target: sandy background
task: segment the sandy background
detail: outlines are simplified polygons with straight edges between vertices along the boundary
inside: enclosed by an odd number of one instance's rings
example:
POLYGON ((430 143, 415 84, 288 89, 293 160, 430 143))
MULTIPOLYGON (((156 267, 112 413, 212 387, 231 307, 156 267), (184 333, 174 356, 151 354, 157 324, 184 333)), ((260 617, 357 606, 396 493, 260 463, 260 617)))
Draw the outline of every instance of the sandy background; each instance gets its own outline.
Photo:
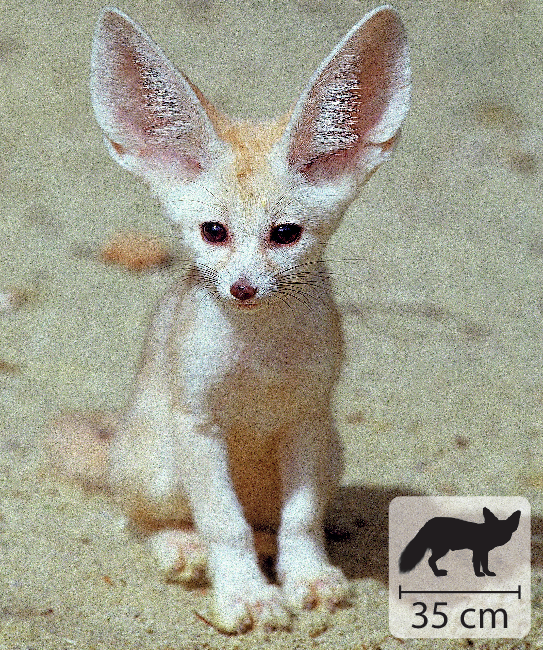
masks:
MULTIPOLYGON (((60 410, 121 407, 133 376, 149 309, 179 269, 136 275, 104 265, 81 251, 96 249, 111 233, 132 227, 169 236, 169 229, 146 189, 109 160, 90 110, 87 83, 92 29, 102 2, 80 1, 5 2, 0 9, 0 289, 34 288, 32 299, 13 314, 0 313, 0 649, 88 649, 379 648, 468 647, 464 642, 401 642, 389 637, 387 585, 387 507, 394 495, 523 495, 530 500, 533 515, 533 628, 527 641, 474 642, 473 648, 543 648, 543 377, 542 366, 543 274, 541 58, 542 11, 540 0, 469 0, 397 1, 412 43, 414 103, 395 159, 372 178, 360 200, 353 206, 328 250, 348 342, 347 362, 337 396, 337 420, 345 442, 347 476, 332 517, 331 554, 355 581, 357 596, 353 607, 339 612, 320 635, 305 617, 290 634, 250 634, 241 638, 222 637, 195 617, 193 610, 205 604, 205 595, 164 583, 144 545, 121 526, 118 512, 104 498, 58 482, 44 471, 43 440, 49 419, 60 410)), ((216 104, 232 114, 261 117, 286 111, 321 60, 352 25, 375 4, 350 0, 204 1, 124 1, 120 7, 140 22, 216 104)))

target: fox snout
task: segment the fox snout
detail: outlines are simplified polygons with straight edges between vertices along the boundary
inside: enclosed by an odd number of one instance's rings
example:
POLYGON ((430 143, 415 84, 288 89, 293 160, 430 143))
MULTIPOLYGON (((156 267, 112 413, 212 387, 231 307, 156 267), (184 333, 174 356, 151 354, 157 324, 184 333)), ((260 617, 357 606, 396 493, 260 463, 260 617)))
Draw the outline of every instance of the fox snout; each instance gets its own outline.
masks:
POLYGON ((203 286, 222 303, 226 305, 230 304, 237 307, 268 303, 273 299, 278 289, 275 274, 266 261, 261 259, 251 264, 249 259, 241 260, 236 254, 236 259, 224 260, 214 260, 212 265, 200 262, 198 266, 200 278, 203 286))
POLYGON ((217 272, 216 283, 217 292, 222 301, 240 307, 267 303, 276 293, 276 284, 273 273, 268 269, 249 269, 249 273, 246 268, 240 268, 223 274, 220 270, 217 272))
POLYGON ((241 278, 231 285, 230 289, 230 293, 233 297, 242 302, 252 299, 257 294, 258 288, 252 286, 246 278, 241 278))

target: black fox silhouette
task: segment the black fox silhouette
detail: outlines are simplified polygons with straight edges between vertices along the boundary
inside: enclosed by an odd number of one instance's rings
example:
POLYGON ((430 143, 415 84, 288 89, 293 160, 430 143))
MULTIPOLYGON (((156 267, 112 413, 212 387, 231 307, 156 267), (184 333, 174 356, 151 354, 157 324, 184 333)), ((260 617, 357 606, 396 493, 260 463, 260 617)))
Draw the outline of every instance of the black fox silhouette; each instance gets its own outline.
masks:
POLYGON ((437 568, 436 561, 447 554, 451 550, 455 550, 467 548, 473 551, 472 559, 474 571, 477 576, 495 576, 496 574, 488 569, 488 552, 494 548, 506 544, 518 527, 521 513, 518 509, 509 518, 502 520, 498 519, 487 507, 483 508, 484 523, 476 523, 450 517, 435 517, 426 522, 415 536, 406 546, 400 557, 399 564, 400 573, 410 572, 422 559, 427 549, 432 550, 428 562, 436 576, 447 576, 447 570, 437 568))

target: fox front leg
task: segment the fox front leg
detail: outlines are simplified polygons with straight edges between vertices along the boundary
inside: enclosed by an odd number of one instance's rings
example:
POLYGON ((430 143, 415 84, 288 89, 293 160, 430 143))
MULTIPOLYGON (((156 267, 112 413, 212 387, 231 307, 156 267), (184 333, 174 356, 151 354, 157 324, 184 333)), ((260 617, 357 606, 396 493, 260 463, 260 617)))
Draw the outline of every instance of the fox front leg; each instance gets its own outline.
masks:
POLYGON ((475 574, 480 577, 487 576, 495 576, 496 574, 488 569, 488 553, 474 551, 473 556, 473 566, 475 574))
POLYGON ((295 610, 308 609, 318 606, 331 610, 348 600, 349 592, 348 582, 340 569, 331 565, 325 552, 323 524, 324 509, 338 482, 339 464, 339 455, 330 434, 329 422, 325 418, 325 424, 320 425, 318 417, 307 423, 307 428, 283 439, 280 446, 281 470, 283 485, 283 506, 278 541, 278 556, 277 571, 287 603, 295 610))
POLYGON ((191 434, 190 439, 182 450, 184 471, 183 482, 191 504, 196 527, 208 550, 208 570, 213 589, 211 610, 208 619, 218 630, 229 633, 240 633, 257 626, 269 629, 287 629, 290 624, 290 616, 283 602, 283 597, 278 587, 269 584, 259 568, 252 531, 244 516, 242 507, 238 500, 229 474, 227 446, 220 434, 214 435, 198 433, 191 434))

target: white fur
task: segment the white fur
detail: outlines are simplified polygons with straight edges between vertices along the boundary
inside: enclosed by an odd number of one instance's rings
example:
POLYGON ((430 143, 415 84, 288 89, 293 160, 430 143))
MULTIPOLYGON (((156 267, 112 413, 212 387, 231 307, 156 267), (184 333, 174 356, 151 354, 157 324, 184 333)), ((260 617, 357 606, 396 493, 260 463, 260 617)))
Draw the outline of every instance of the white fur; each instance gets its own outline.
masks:
MULTIPOLYGON (((138 25, 117 9, 105 8, 96 30, 92 58, 92 103, 114 160, 147 181, 174 223, 193 266, 187 278, 171 289, 158 306, 150 331, 133 398, 110 449, 109 481, 129 515, 139 518, 143 512, 172 529, 156 532, 152 544, 164 568, 190 579, 191 567, 202 571, 204 551, 213 588, 212 624, 224 631, 241 632, 257 624, 272 628, 289 627, 291 611, 316 605, 331 608, 347 598, 348 584, 340 570, 330 565, 324 550, 322 523, 325 508, 339 481, 341 466, 339 443, 330 411, 331 394, 341 364, 342 344, 339 320, 321 258, 327 242, 364 181, 389 156, 408 106, 409 68, 403 27, 395 11, 381 6, 359 22, 321 65, 298 100, 282 134, 269 138, 267 153, 248 138, 245 125, 231 124, 230 130, 193 84, 172 65, 138 25), (277 533, 279 587, 268 584, 259 567, 253 535, 277 533), (202 236, 202 223, 221 223, 229 235, 225 243, 211 243, 202 236), (274 240, 274 228, 287 223, 301 227, 300 239, 287 244, 274 240)), ((262 126, 262 132, 274 134, 273 127, 262 126)))

